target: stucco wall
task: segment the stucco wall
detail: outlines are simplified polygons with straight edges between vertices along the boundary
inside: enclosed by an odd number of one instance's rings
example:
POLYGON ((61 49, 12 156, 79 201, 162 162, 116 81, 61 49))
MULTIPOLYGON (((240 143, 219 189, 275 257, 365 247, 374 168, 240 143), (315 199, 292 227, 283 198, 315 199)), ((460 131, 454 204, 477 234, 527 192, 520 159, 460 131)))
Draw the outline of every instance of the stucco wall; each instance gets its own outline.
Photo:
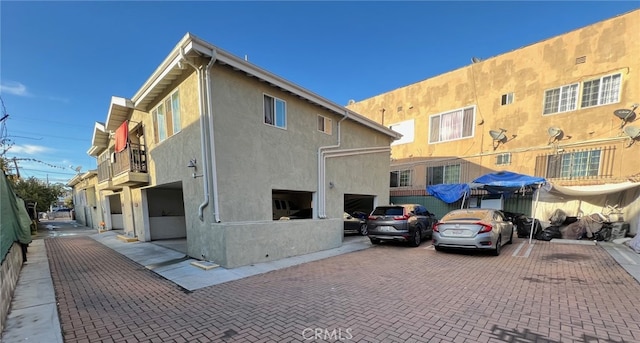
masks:
POLYGON ((3 301, 0 301, 0 334, 2 333, 4 328, 6 319, 8 314, 15 288, 17 284, 23 261, 22 251, 21 247, 18 243, 14 243, 11 247, 5 259, 0 266, 0 299, 3 301))
POLYGON ((638 41, 640 29, 640 9, 636 11, 499 55, 353 104, 349 108, 385 125, 390 125, 415 118, 415 138, 413 143, 392 146, 392 158, 399 160, 422 158, 461 157, 473 163, 472 177, 490 171, 506 169, 533 175, 535 157, 541 154, 551 154, 557 149, 585 149, 603 146, 614 147, 616 152, 610 166, 611 178, 623 179, 640 171, 640 161, 634 157, 640 153, 640 143, 625 149, 626 137, 620 129, 621 120, 613 115, 613 111, 640 102, 640 45, 638 41), (614 73, 622 73, 622 91, 619 102, 606 105, 584 108, 562 113, 543 115, 544 91, 550 89, 599 78, 614 73), (428 144, 429 116, 475 104, 476 110, 473 137, 449 142, 428 144), (553 125, 564 130, 564 139, 557 145, 550 145, 546 129, 553 125), (506 129, 508 141, 494 150, 489 130, 506 129), (506 166, 496 166, 495 153, 512 152, 511 163, 506 166), (514 103, 501 106, 501 95, 514 92, 514 103), (576 59, 585 56, 585 63, 576 63, 576 59))
POLYGON ((253 223, 239 223, 215 224, 214 229, 222 235, 225 248, 224 255, 214 259, 216 263, 228 268, 232 268, 250 264, 276 260, 287 257, 311 253, 341 246, 343 237, 342 220, 313 220, 299 220, 253 223))
MULTIPOLYGON (((224 221, 256 221, 272 219, 271 201, 273 189, 318 192, 318 147, 337 144, 337 122, 340 117, 300 99, 226 68, 215 67, 214 72, 214 116, 216 154, 218 162, 219 194, 221 201, 220 215, 224 221), (264 124, 263 111, 263 93, 286 101, 287 111, 287 128, 283 129, 264 124), (318 114, 329 117, 333 120, 333 135, 328 135, 317 130, 318 114)), ((389 146, 389 138, 348 120, 342 122, 342 148, 389 146)), ((353 190, 371 182, 372 175, 351 179, 353 190)), ((388 153, 385 160, 373 158, 367 161, 368 167, 378 162, 377 168, 388 169, 388 153)), ((389 176, 377 180, 385 184, 389 176)), ((353 171, 345 169, 343 176, 353 171)), ((375 194, 387 194, 386 189, 375 194)), ((333 168, 343 168, 339 164, 333 168)))

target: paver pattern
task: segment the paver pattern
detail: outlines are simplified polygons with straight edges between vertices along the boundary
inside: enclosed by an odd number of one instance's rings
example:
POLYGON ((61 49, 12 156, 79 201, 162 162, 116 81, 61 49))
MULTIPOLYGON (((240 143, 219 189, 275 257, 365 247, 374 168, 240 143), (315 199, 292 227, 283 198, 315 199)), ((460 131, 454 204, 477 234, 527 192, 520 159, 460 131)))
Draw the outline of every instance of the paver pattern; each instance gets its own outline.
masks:
POLYGON ((640 285, 599 246, 561 245, 538 241, 528 257, 521 252, 514 256, 519 240, 504 249, 499 257, 480 254, 435 252, 427 241, 417 248, 409 248, 399 245, 384 245, 189 292, 88 237, 46 239, 46 244, 65 342, 421 342, 640 342, 640 309, 634 301, 640 292, 640 285))

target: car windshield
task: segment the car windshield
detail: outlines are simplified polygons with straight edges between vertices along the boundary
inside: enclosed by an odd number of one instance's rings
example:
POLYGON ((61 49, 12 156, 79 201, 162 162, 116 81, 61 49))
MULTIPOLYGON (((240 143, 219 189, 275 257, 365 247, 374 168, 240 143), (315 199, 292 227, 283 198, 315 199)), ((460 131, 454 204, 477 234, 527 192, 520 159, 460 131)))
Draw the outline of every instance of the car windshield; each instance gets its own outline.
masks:
POLYGON ((486 210, 458 210, 450 212, 443 217, 441 221, 468 220, 475 220, 479 221, 487 217, 490 211, 486 210))
POLYGON ((404 211, 402 207, 379 207, 374 210, 373 215, 384 216, 393 216, 404 215, 404 211))

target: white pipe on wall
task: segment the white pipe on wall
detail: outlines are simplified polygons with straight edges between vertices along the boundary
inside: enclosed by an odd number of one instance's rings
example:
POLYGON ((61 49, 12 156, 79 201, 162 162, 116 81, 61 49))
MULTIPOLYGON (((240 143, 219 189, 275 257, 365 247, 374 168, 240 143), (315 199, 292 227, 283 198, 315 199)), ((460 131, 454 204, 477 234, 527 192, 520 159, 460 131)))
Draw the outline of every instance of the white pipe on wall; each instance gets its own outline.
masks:
MULTIPOLYGON (((326 159, 330 158, 350 156, 368 154, 385 152, 390 153, 391 149, 389 146, 383 146, 381 147, 377 147, 357 148, 337 150, 332 150, 323 152, 322 157, 322 187, 325 187, 324 183, 326 176, 326 159)), ((319 218, 323 219, 327 219, 326 212, 326 195, 323 188, 319 187, 319 192, 322 188, 323 191, 319 197, 319 206, 321 209, 321 213, 319 210, 319 218)))
POLYGON ((349 116, 345 111, 345 115, 337 123, 337 144, 328 146, 322 146, 318 148, 318 213, 318 217, 322 219, 326 218, 325 209, 325 186, 324 158, 324 154, 326 150, 330 149, 339 148, 341 145, 341 123, 349 116))
POLYGON ((211 170, 210 174, 213 191, 214 217, 215 222, 220 223, 221 221, 219 214, 218 184, 217 175, 216 156, 214 135, 213 112, 212 90, 210 70, 217 58, 217 51, 212 48, 211 55, 211 59, 205 70, 205 77, 207 109, 207 116, 209 127, 209 135, 208 139, 209 143, 211 160, 210 166, 211 170))
MULTIPOLYGON (((208 136, 206 133, 207 127, 207 118, 205 112, 205 104, 204 106, 205 96, 203 93, 205 88, 203 84, 205 79, 201 69, 199 68, 193 63, 188 60, 184 54, 184 49, 180 48, 180 53, 182 60, 195 69, 198 77, 198 96, 199 110, 201 141, 202 160, 203 168, 203 186, 204 198, 198 209, 198 217, 202 222, 204 219, 203 212, 205 207, 209 204, 209 200, 210 196, 208 183, 209 179, 208 158, 209 155, 207 151, 208 146, 206 143, 208 136)), ((216 60, 212 58, 207 68, 216 60)))

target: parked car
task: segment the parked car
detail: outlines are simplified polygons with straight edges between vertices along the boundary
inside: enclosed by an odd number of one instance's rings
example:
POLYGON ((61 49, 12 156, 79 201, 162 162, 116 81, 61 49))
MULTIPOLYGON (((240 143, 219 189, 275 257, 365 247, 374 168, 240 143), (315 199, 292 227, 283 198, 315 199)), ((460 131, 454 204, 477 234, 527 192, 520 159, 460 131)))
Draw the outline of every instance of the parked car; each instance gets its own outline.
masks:
POLYGON ((282 216, 278 219, 280 220, 284 220, 303 219, 310 219, 312 218, 313 210, 312 208, 306 208, 297 211, 287 216, 282 216))
POLYGON ((367 228, 366 219, 360 213, 356 213, 350 214, 345 212, 343 213, 344 229, 345 233, 350 232, 355 232, 363 236, 366 236, 368 232, 367 228))
POLYGON ((437 220, 434 215, 427 210, 424 206, 417 204, 403 204, 401 205, 395 205, 379 206, 374 209, 366 221, 367 225, 368 235, 372 244, 377 244, 383 241, 395 241, 408 242, 410 246, 416 247, 420 245, 423 239, 432 237, 432 229, 437 220))
POLYGON ((513 243, 513 238, 514 226, 512 222, 508 221, 502 211, 491 209, 459 209, 447 213, 433 228, 433 244, 436 250, 440 251, 446 248, 473 249, 487 250, 492 252, 496 256, 500 254, 502 245, 513 243))

